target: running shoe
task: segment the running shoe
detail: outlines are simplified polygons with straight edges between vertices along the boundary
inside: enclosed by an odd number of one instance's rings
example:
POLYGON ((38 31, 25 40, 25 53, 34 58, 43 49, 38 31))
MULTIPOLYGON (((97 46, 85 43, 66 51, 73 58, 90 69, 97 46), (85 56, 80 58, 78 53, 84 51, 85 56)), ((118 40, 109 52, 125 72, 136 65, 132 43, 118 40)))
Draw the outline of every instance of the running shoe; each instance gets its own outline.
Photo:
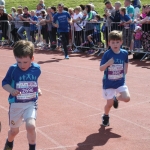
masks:
POLYGON ((65 55, 65 59, 69 59, 69 58, 68 54, 66 57, 65 55))
POLYGON ((117 109, 119 104, 118 100, 117 99, 115 95, 114 98, 114 104, 113 105, 115 109, 117 109))
POLYGON ((109 126, 109 116, 107 115, 102 115, 102 125, 105 126, 109 126))

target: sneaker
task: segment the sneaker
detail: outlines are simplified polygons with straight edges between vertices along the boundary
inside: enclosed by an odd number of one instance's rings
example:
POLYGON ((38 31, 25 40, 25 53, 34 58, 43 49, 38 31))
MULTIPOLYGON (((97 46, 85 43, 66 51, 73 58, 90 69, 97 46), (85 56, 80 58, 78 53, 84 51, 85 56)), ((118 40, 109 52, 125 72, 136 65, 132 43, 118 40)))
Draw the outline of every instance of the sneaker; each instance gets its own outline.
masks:
POLYGON ((94 52, 94 50, 89 50, 87 54, 93 54, 94 52))
POLYGON ((12 150, 14 148, 12 148, 7 145, 5 145, 4 150, 12 150))
POLYGON ((7 145, 5 145, 4 150, 12 150, 14 148, 12 148, 7 145))
POLYGON ((118 107, 118 101, 114 95, 114 104, 113 105, 116 110, 118 107))
POLYGON ((102 125, 105 126, 109 126, 109 116, 108 115, 106 116, 107 115, 102 115, 102 125))
POLYGON ((77 53, 81 51, 76 48, 73 52, 73 53, 77 53))
POLYGON ((65 59, 69 59, 69 58, 68 54, 66 57, 65 55, 65 59))
POLYGON ((5 146, 3 150, 12 150, 13 148, 13 144, 12 147, 9 147, 7 144, 7 139, 5 145, 5 146))

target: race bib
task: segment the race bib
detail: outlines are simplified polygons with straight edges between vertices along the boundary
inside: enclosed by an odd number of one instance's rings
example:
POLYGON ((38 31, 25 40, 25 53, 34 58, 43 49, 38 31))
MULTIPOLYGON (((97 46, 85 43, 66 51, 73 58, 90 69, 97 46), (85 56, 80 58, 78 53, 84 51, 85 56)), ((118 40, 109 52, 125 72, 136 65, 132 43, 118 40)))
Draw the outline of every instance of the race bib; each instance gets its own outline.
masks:
POLYGON ((112 66, 108 67, 108 79, 111 80, 118 80, 122 78, 123 78, 124 73, 123 64, 113 64, 112 66))
POLYGON ((16 90, 20 91, 22 93, 18 95, 17 94, 17 99, 20 100, 31 100, 35 98, 36 98, 38 87, 37 83, 34 81, 19 81, 16 85, 16 90))

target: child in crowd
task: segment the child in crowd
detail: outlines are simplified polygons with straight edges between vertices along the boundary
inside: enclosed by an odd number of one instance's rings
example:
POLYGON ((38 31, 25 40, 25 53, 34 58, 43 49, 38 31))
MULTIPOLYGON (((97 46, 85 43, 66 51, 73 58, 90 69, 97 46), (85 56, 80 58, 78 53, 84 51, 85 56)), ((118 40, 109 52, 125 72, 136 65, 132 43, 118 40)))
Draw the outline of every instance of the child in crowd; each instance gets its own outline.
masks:
POLYGON ((44 10, 45 8, 44 0, 40 0, 39 3, 43 8, 44 10))
POLYGON ((130 27, 130 24, 132 21, 130 17, 126 14, 126 9, 127 8, 124 7, 120 8, 121 21, 120 25, 124 26, 123 27, 123 46, 125 46, 127 50, 128 49, 130 48, 131 40, 132 42, 132 38, 133 34, 132 36, 133 32, 132 34, 130 27))
POLYGON ((89 22, 95 23, 94 24, 94 30, 93 34, 88 35, 88 39, 90 43, 90 46, 93 47, 96 45, 99 47, 100 47, 101 38, 99 37, 101 37, 100 32, 100 19, 101 19, 100 15, 96 14, 98 15, 95 15, 95 18, 89 22))
POLYGON ((36 23, 37 29, 37 38, 36 42, 37 46, 42 46, 42 42, 41 31, 42 27, 40 23, 41 19, 42 21, 42 16, 38 16, 37 25, 36 23))
POLYGON ((32 42, 35 43, 36 39, 35 40, 36 36, 37 28, 36 24, 38 20, 38 18, 35 14, 35 11, 33 10, 31 11, 30 24, 30 34, 32 38, 32 42))
POLYGON ((111 48, 107 51, 104 54, 101 61, 100 66, 100 71, 104 71, 103 84, 103 98, 107 100, 106 104, 104 108, 104 113, 102 116, 102 125, 107 126, 109 126, 109 113, 112 106, 114 106, 114 108, 118 108, 118 101, 130 102, 130 95, 128 89, 128 88, 125 83, 125 76, 127 72, 128 68, 128 54, 126 50, 120 49, 121 46, 123 41, 122 40, 122 36, 121 32, 115 30, 111 32, 110 32, 108 36, 108 43, 111 48))
POLYGON ((15 45, 13 49, 14 56, 17 62, 17 63, 11 66, 10 67, 7 73, 2 82, 2 85, 5 90, 10 94, 8 100, 10 105, 9 110, 9 123, 10 129, 8 133, 8 137, 5 145, 4 150, 12 150, 15 136, 19 133, 19 129, 22 123, 25 122, 26 126, 28 143, 29 143, 29 150, 35 150, 36 148, 36 133, 35 129, 36 125, 37 108, 38 92, 38 79, 41 73, 40 67, 37 63, 33 63, 34 58, 33 54, 34 50, 34 46, 31 42, 22 40, 19 40, 15 45))
POLYGON ((136 26, 136 27, 134 31, 134 35, 133 33, 134 37, 134 49, 138 49, 138 52, 139 50, 142 46, 141 42, 142 34, 142 30, 140 26, 136 26))

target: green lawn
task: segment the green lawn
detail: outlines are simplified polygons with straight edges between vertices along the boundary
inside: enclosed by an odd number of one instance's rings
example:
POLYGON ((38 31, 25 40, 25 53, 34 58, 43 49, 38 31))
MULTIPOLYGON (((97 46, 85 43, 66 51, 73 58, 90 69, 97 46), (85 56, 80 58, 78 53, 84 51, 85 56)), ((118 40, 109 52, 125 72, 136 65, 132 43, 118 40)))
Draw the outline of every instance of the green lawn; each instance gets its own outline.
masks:
MULTIPOLYGON (((96 6, 96 11, 100 14, 102 15, 103 14, 104 6, 103 0, 62 0, 64 1, 56 0, 45 0, 46 7, 53 6, 57 6, 57 4, 63 2, 63 3, 65 6, 74 8, 74 7, 79 5, 82 4, 87 4, 91 2, 92 3, 96 6)), ((6 0, 6 6, 7 12, 11 13, 10 12, 11 7, 16 7, 20 5, 24 6, 28 6, 30 10, 33 9, 35 10, 36 8, 37 3, 38 5, 39 0, 6 0)), ((142 0, 142 4, 150 4, 150 1, 148 0, 142 0)), ((113 3, 116 3, 114 2, 118 0, 112 0, 113 3)), ((123 5, 123 1, 121 0, 121 1, 123 5)))

